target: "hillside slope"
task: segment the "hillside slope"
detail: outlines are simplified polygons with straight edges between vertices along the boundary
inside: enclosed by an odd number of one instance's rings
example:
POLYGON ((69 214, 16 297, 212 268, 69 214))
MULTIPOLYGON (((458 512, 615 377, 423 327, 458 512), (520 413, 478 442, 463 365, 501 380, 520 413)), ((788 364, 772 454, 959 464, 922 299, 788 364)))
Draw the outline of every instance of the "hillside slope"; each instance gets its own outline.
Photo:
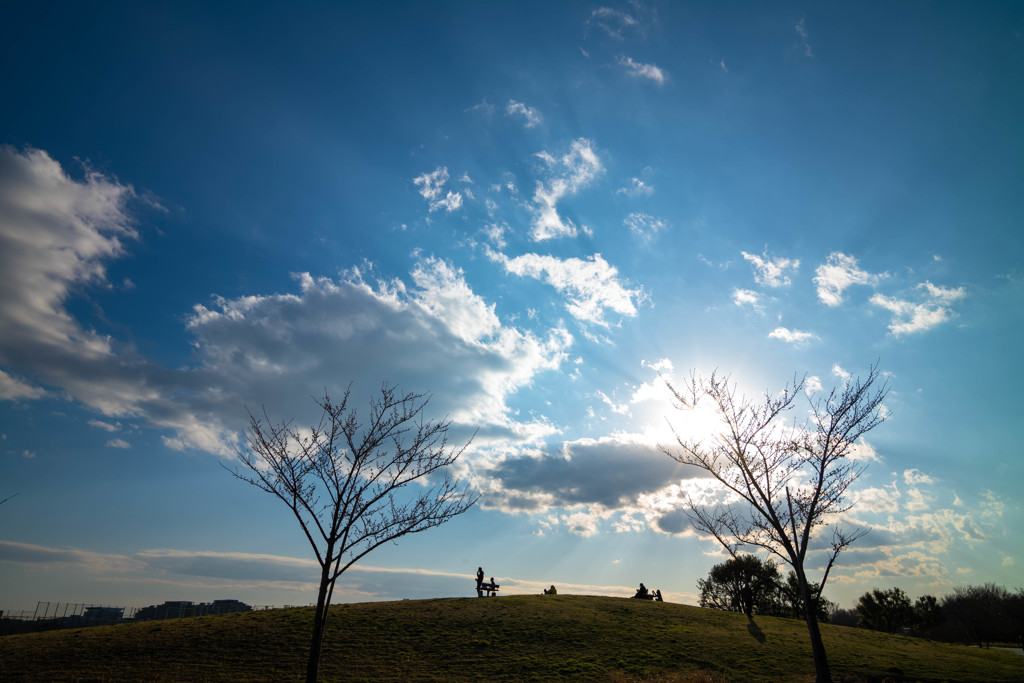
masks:
MULTIPOLYGON (((466 681, 652 680, 675 681, 813 681, 813 665, 802 621, 741 615, 674 604, 615 598, 560 595, 503 597, 491 599, 464 598, 341 605, 332 608, 322 662, 322 680, 466 681)), ((270 681, 302 679, 313 609, 299 608, 0 637, 0 678, 13 681, 270 681)), ((822 625, 823 634, 836 680, 1024 681, 1024 657, 1002 651, 979 650, 854 629, 822 625)))

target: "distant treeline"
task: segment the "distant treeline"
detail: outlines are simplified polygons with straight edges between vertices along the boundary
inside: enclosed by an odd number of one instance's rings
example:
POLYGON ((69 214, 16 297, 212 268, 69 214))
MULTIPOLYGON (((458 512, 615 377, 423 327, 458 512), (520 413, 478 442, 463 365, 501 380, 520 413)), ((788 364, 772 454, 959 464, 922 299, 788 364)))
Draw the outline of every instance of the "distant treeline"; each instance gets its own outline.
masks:
POLYGON ((941 598, 927 594, 913 601, 899 588, 875 589, 862 595, 854 609, 836 609, 830 615, 831 624, 854 626, 893 633, 905 633, 946 642, 963 642, 986 647, 994 643, 1021 645, 1024 637, 1024 588, 1014 592, 991 583, 971 585, 956 588, 953 592, 941 598))

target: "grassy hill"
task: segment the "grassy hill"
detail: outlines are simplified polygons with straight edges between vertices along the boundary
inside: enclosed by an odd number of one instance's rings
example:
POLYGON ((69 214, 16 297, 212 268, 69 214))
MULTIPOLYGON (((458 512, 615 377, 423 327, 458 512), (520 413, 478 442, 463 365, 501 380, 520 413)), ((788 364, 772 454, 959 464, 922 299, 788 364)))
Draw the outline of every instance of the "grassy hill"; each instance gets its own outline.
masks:
MULTIPOLYGON (((795 620, 741 615, 674 604, 615 598, 560 595, 426 600, 344 605, 332 607, 322 662, 322 680, 457 681, 757 681, 813 681, 813 666, 804 623, 795 620)), ((0 637, 0 678, 6 681, 301 681, 312 618, 311 607, 0 637)), ((823 624, 822 631, 836 680, 1024 681, 1024 657, 1004 651, 975 649, 823 624)))

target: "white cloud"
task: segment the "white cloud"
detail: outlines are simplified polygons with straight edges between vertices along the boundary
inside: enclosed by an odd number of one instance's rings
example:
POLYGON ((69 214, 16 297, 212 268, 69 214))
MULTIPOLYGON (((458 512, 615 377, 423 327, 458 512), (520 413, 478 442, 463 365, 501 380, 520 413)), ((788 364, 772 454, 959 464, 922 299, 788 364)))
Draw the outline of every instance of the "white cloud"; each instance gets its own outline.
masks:
POLYGON ((413 179, 413 183, 419 188, 419 193, 428 201, 429 209, 431 213, 441 209, 445 209, 449 213, 461 208, 463 200, 462 194, 454 191, 448 191, 446 195, 442 196, 444 186, 450 177, 447 167, 438 167, 433 172, 421 174, 413 179))
MULTIPOLYGON (((303 418, 297 411, 315 410, 309 397, 325 390, 338 395, 352 381, 354 401, 361 402, 385 380, 410 391, 432 391, 436 417, 451 416, 455 438, 480 425, 479 445, 495 439, 516 443, 555 431, 543 417, 521 419, 507 406, 507 399, 541 372, 560 366, 573 339, 561 325, 538 335, 499 323, 490 305, 472 291, 463 273, 450 263, 431 258, 419 259, 408 286, 399 278, 368 284, 359 268, 334 279, 298 275, 299 292, 241 296, 196 306, 186 324, 193 337, 194 362, 190 367, 167 369, 108 338, 83 329, 63 305, 71 289, 105 281, 105 263, 125 252, 121 240, 136 237, 126 206, 134 191, 89 170, 82 181, 72 180, 45 152, 0 147, 0 293, 0 366, 14 373, 10 358, 17 358, 18 385, 4 380, 3 387, 45 385, 107 416, 91 425, 109 432, 118 424, 106 418, 130 416, 149 427, 162 430, 165 445, 231 456, 231 445, 245 421, 245 407, 265 404, 271 416, 303 418)), ((421 195, 438 197, 447 173, 442 167, 421 181, 421 195)))
POLYGON ((920 333, 931 329, 957 316, 951 305, 967 297, 964 287, 952 288, 944 288, 927 281, 918 285, 916 289, 925 293, 925 300, 917 302, 876 293, 871 297, 870 302, 874 305, 889 311, 893 314, 893 319, 889 326, 890 333, 897 337, 907 334, 920 333))
POLYGON ((886 275, 874 275, 862 270, 858 266, 856 258, 839 252, 833 252, 827 258, 826 263, 818 266, 814 279, 819 299, 828 306, 835 307, 842 303, 844 291, 850 286, 859 284, 868 285, 873 285, 886 275))
POLYGON ((510 230, 508 223, 502 222, 500 223, 492 223, 486 224, 482 230, 485 235, 494 246, 500 249, 505 247, 507 243, 504 238, 505 233, 510 230))
POLYGON ((734 289, 733 294, 733 301, 738 306, 750 305, 756 309, 761 308, 758 306, 759 300, 759 294, 755 291, 744 289, 734 289))
POLYGON ((109 447, 121 449, 126 449, 130 448, 130 444, 126 441, 122 439, 119 438, 115 439, 107 440, 106 445, 109 447))
POLYGON ((554 176, 544 181, 537 182, 533 199, 534 203, 531 236, 536 242, 559 237, 571 237, 577 234, 578 228, 572 221, 559 215, 557 205, 560 200, 576 193, 593 182, 605 170, 590 141, 582 138, 572 142, 570 151, 558 159, 543 151, 536 155, 550 167, 554 176))
POLYGON ((607 263, 600 254, 595 254, 585 260, 576 258, 563 259, 535 254, 528 254, 513 258, 491 252, 490 257, 504 266, 508 273, 543 280, 567 297, 566 309, 578 320, 606 327, 605 312, 612 311, 621 315, 631 317, 636 315, 636 303, 646 298, 642 289, 631 289, 620 281, 617 269, 607 263))
MULTIPOLYGON (((333 378, 327 388, 337 393, 350 380, 365 393, 385 379, 406 389, 433 392, 432 409, 441 415, 449 414, 456 423, 480 425, 482 441, 499 433, 513 441, 550 428, 541 423, 515 423, 505 402, 508 396, 532 379, 537 372, 559 366, 573 338, 561 328, 551 330, 546 340, 500 324, 491 306, 469 288, 462 273, 448 262, 427 257, 417 264, 412 274, 416 289, 409 290, 400 280, 380 281, 375 288, 364 281, 361 272, 353 271, 340 280, 300 275, 301 295, 274 295, 217 301, 216 311, 198 305, 188 325, 195 335, 203 370, 222 384, 216 390, 238 397, 236 406, 272 399, 276 405, 302 405, 312 391, 321 391, 326 378, 333 378), (388 368, 388 377, 376 376, 382 367, 388 368)), ((191 436, 193 425, 179 425, 179 432, 191 436)))
POLYGON ((645 196, 651 196, 654 192, 654 188, 639 178, 634 177, 630 179, 626 186, 617 189, 615 193, 625 195, 630 197, 645 196))
POLYGON ((103 430, 111 433, 119 431, 120 427, 120 423, 113 424, 98 420, 94 419, 87 421, 89 425, 103 430))
POLYGON ((601 7, 592 11, 587 23, 596 25, 600 28, 608 35, 614 39, 620 41, 624 39, 623 33, 625 29, 635 29, 639 26, 639 22, 633 16, 611 8, 605 7, 601 7))
POLYGON ((594 394, 603 401, 614 413, 622 415, 630 415, 629 404, 617 404, 608 396, 603 391, 597 390, 594 394))
POLYGON ((524 125, 527 129, 535 127, 541 123, 543 119, 539 112, 534 108, 528 106, 520 102, 510 100, 506 108, 506 114, 509 116, 516 116, 521 117, 525 120, 524 125))
POLYGON ((633 78, 642 78, 651 80, 661 85, 666 81, 667 77, 664 71, 654 64, 649 64, 636 62, 632 58, 619 55, 618 62, 626 71, 627 75, 633 78))
POLYGON ((882 458, 878 454, 875 448, 863 439, 852 444, 848 456, 851 460, 873 462, 881 462, 882 458))
POLYGON ((443 208, 449 213, 461 208, 463 201, 462 193, 452 191, 448 191, 444 198, 430 203, 429 209, 431 213, 443 208))
POLYGON ((806 27, 806 17, 802 16, 794 28, 799 38, 799 44, 802 49, 805 57, 814 57, 813 51, 808 42, 808 33, 806 27))
POLYGON ((966 296, 966 291, 963 287, 949 288, 933 285, 930 281, 926 281, 918 285, 918 287, 927 291, 928 295, 932 300, 945 304, 951 304, 963 300, 966 296))
POLYGON ((39 387, 32 386, 0 370, 0 400, 9 400, 36 399, 45 395, 45 390, 39 387))
POLYGON ((668 226, 664 220, 639 212, 635 212, 629 214, 623 221, 624 225, 630 229, 631 233, 646 240, 650 240, 656 233, 665 229, 668 226))
POLYGON ((419 191, 424 198, 430 202, 437 200, 443 190, 442 189, 449 179, 449 173, 447 167, 438 167, 432 172, 422 174, 413 179, 413 183, 420 188, 419 191))
POLYGON ((799 330, 790 330, 784 327, 778 327, 768 334, 768 338, 778 339, 794 345, 800 345, 810 340, 819 338, 816 335, 810 332, 799 330))
POLYGON ((935 480, 929 475, 924 473, 917 469, 908 469, 903 472, 903 476, 905 483, 909 485, 928 484, 934 484, 935 480))
POLYGON ((844 381, 848 381, 851 379, 852 375, 837 363, 835 363, 832 368, 832 373, 844 381))
POLYGON ((796 272, 800 263, 798 259, 778 258, 773 258, 766 251, 762 256, 741 252, 743 258, 752 263, 755 271, 755 282, 770 287, 787 286, 791 283, 786 271, 790 270, 796 272))
POLYGON ((807 376, 805 383, 805 391, 808 395, 812 395, 823 390, 823 384, 819 376, 807 376))
POLYGON ((465 110, 466 112, 473 111, 479 112, 489 117, 494 113, 495 107, 485 99, 479 103, 465 110))
POLYGON ((93 408, 107 413, 132 411, 139 398, 139 385, 153 369, 142 360, 118 357, 110 338, 82 327, 64 307, 72 292, 91 286, 107 286, 106 263, 125 253, 124 241, 138 238, 127 205, 139 199, 133 189, 86 167, 82 180, 73 179, 46 152, 29 148, 20 152, 9 146, 0 147, 0 291, 0 365, 12 369, 17 358, 19 378, 0 379, 0 391, 21 398, 39 397, 38 384, 61 389, 93 408), (104 382, 95 382, 94 377, 107 377, 104 382))

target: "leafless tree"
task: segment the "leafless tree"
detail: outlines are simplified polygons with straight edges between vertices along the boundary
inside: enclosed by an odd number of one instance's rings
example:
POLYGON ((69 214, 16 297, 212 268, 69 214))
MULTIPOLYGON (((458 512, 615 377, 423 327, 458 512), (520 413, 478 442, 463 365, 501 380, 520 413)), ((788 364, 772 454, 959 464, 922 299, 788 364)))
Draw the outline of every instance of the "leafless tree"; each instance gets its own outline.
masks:
POLYGON ((446 441, 450 420, 430 421, 423 417, 430 396, 426 394, 403 393, 385 383, 370 401, 365 421, 359 421, 355 408, 350 408, 348 390, 339 404, 326 395, 316 402, 322 410, 320 422, 304 432, 285 422, 273 425, 264 410, 262 419, 250 413, 245 448, 235 448, 239 463, 231 474, 279 498, 292 512, 313 550, 320 567, 320 579, 306 679, 308 683, 315 683, 329 606, 337 579, 360 559, 379 546, 403 536, 436 527, 467 511, 479 498, 464 480, 452 476, 448 469, 470 444, 452 448, 446 441))
POLYGON ((692 373, 688 385, 678 387, 668 383, 681 409, 691 409, 709 400, 724 428, 716 437, 703 440, 685 439, 676 432, 676 444, 660 447, 669 457, 707 472, 725 496, 724 503, 688 497, 685 511, 696 531, 713 536, 734 557, 741 546, 761 548, 792 566, 799 584, 819 683, 832 680, 814 609, 837 555, 867 532, 859 529, 845 529, 838 525, 839 516, 853 506, 845 494, 863 471, 862 463, 849 457, 859 439, 887 418, 882 403, 889 389, 875 363, 865 379, 852 379, 824 396, 808 396, 809 412, 807 420, 786 422, 785 417, 806 387, 805 379, 796 379, 779 394, 766 394, 756 401, 737 394, 735 383, 717 373, 705 378, 692 373), (831 552, 814 595, 804 568, 813 541, 825 531, 831 530, 831 552))

